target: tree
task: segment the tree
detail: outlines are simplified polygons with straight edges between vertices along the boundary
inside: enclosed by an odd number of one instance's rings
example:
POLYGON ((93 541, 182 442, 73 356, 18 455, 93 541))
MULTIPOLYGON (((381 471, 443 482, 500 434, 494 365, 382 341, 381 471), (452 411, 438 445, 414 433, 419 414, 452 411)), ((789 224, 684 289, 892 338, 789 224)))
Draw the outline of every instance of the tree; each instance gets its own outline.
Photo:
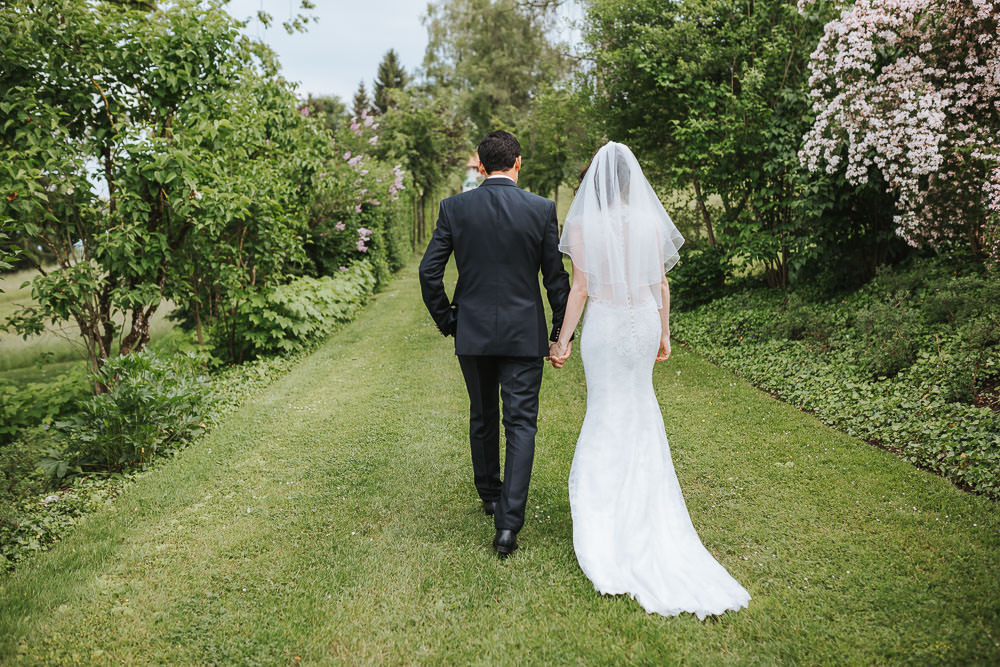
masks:
POLYGON ((374 87, 374 106, 381 113, 385 113, 392 102, 389 90, 405 88, 408 82, 408 78, 404 68, 399 64, 398 56, 394 49, 388 49, 379 65, 374 87))
POLYGON ((415 250, 425 242, 427 231, 424 215, 426 198, 459 171, 471 147, 469 141, 469 127, 449 101, 426 92, 395 90, 391 93, 393 102, 380 120, 381 132, 378 150, 380 155, 398 157, 412 177, 416 190, 416 212, 412 237, 415 250))
POLYGON ((300 112, 313 117, 320 121, 326 129, 332 130, 339 128, 348 117, 347 106, 336 96, 315 96, 309 95, 300 112))
POLYGON ((520 114, 525 113, 541 90, 559 78, 566 66, 561 53, 549 40, 548 31, 551 15, 543 8, 537 9, 513 0, 442 0, 429 6, 424 22, 428 29, 429 42, 425 53, 424 64, 428 84, 456 95, 460 113, 471 119, 478 138, 501 125, 512 126, 520 114))
POLYGON ((354 118, 360 118, 369 114, 372 108, 372 103, 369 97, 364 81, 361 81, 355 94, 353 100, 352 111, 354 118))
POLYGON ((9 219, 0 219, 0 272, 5 272, 13 269, 12 261, 16 260, 21 250, 13 243, 10 232, 13 228, 13 221, 9 219))
POLYGON ((552 86, 544 88, 528 111, 519 117, 512 130, 520 140, 523 154, 523 166, 518 182, 533 192, 548 197, 554 195, 558 198, 558 188, 567 181, 574 184, 581 168, 586 166, 601 142, 587 109, 589 104, 584 91, 552 86))
MULTIPOLYGON (((944 0, 858 0, 826 25, 824 35, 809 62, 811 95, 816 119, 805 138, 800 160, 811 169, 844 174, 850 183, 861 186, 876 172, 887 184, 901 208, 896 220, 898 233, 912 245, 937 247, 958 241, 980 259, 988 250, 1000 261, 1000 247, 990 244, 1000 217, 1000 95, 996 75, 1000 68, 1000 3, 944 0)), ((812 0, 799 3, 806 10, 812 0)))
POLYGON ((240 35, 240 25, 217 5, 183 0, 152 10, 109 2, 69 1, 55 9, 40 0, 17 0, 0 9, 0 35, 4 44, 0 67, 7 75, 0 105, 0 147, 5 157, 0 166, 0 216, 14 219, 30 246, 42 245, 55 257, 56 269, 50 270, 32 256, 41 274, 32 282, 33 305, 21 309, 8 322, 24 336, 42 331, 48 321, 75 321, 86 344, 91 371, 96 373, 118 344, 121 355, 142 349, 149 340, 149 321, 164 299, 220 311, 231 304, 234 291, 277 279, 302 258, 300 234, 314 161, 301 149, 312 130, 298 111, 290 86, 280 78, 272 53, 240 35), (129 322, 124 329, 116 322, 123 317, 129 322))
POLYGON ((748 260, 762 262, 770 285, 787 285, 792 254, 811 245, 808 238, 809 212, 795 206, 808 182, 796 160, 802 130, 808 126, 808 102, 804 90, 808 58, 821 28, 815 10, 803 15, 785 0, 765 0, 754 3, 735 3, 730 0, 643 0, 629 3, 595 0, 588 9, 585 39, 594 62, 593 87, 596 111, 608 137, 630 144, 652 180, 675 190, 692 190, 702 220, 706 242, 714 246, 721 231, 748 260), (709 201, 718 197, 717 209, 709 201))

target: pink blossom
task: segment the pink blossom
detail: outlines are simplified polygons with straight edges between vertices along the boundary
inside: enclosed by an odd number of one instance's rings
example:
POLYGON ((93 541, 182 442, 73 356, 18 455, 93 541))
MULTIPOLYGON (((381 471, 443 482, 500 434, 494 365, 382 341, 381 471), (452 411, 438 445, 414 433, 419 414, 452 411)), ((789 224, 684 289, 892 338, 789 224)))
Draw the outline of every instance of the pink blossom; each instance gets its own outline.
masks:
MULTIPOLYGON (((815 119, 798 157, 812 171, 823 165, 828 174, 843 171, 849 183, 864 184, 871 169, 879 171, 895 196, 900 213, 896 218, 897 232, 913 246, 938 245, 950 239, 965 239, 1000 260, 1000 247, 991 243, 991 233, 1000 219, 1000 131, 994 118, 1000 109, 1000 3, 996 0, 860 0, 842 5, 840 16, 826 25, 824 35, 811 57, 809 85, 815 119), (846 162, 841 166, 841 155, 846 147, 846 162)), ((815 0, 798 0, 800 10, 815 0)))
POLYGON ((345 223, 341 221, 340 221, 336 223, 335 228, 338 231, 343 231, 346 227, 345 223))

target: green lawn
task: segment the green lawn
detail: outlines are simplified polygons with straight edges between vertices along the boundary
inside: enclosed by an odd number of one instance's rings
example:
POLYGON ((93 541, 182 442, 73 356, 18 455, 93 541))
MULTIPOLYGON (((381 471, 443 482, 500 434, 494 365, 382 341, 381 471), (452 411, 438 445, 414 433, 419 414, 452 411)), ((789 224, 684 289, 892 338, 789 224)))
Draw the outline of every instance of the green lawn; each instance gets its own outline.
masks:
POLYGON ((957 490, 947 482, 834 430, 677 346, 672 360, 657 367, 655 379, 676 466, 692 517, 705 544, 754 597, 748 609, 711 620, 650 616, 627 597, 605 598, 595 593, 574 562, 566 481, 585 404, 583 373, 577 356, 562 371, 546 370, 529 518, 516 556, 501 562, 491 552, 492 521, 482 514, 473 489, 466 437, 466 397, 449 341, 440 337, 423 310, 412 266, 353 323, 179 457, 149 472, 106 510, 90 516, 64 541, 22 566, 0 586, 0 663, 266 663, 296 662, 669 663, 987 663, 1000 661, 1000 521, 995 503, 957 490))

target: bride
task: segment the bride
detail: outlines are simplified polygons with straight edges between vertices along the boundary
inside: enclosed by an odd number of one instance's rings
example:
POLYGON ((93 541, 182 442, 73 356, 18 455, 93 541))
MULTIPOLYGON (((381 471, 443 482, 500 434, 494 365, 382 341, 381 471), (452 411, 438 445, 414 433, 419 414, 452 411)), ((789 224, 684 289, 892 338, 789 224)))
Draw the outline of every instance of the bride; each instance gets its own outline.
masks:
POLYGON ((652 365, 669 357, 669 288, 665 274, 678 260, 678 251, 684 240, 665 211, 631 151, 624 144, 609 142, 595 154, 569 210, 559 249, 573 259, 572 287, 560 334, 549 359, 560 368, 570 355, 573 333, 587 303, 580 344, 587 385, 587 409, 573 459, 569 481, 574 547, 581 568, 601 594, 630 594, 647 611, 670 616, 689 611, 701 618, 745 607, 751 597, 702 544, 690 520, 672 462, 659 405, 652 384, 652 365))

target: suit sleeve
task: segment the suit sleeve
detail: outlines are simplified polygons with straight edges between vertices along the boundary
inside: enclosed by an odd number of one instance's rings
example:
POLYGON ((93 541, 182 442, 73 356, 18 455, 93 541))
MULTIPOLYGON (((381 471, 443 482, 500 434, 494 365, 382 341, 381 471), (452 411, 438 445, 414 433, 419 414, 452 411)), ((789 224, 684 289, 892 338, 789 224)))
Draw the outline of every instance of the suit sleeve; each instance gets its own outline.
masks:
POLYGON ((435 230, 420 263, 419 276, 423 300, 429 312, 442 334, 446 336, 455 335, 457 315, 454 308, 450 302, 444 288, 443 278, 446 267, 453 250, 451 231, 444 204, 442 201, 435 230))
POLYGON ((570 287, 568 274, 563 266, 562 255, 558 248, 559 242, 558 221, 554 202, 551 202, 551 212, 547 223, 543 242, 541 267, 543 276, 543 282, 552 311, 553 325, 550 340, 554 342, 558 339, 567 304, 570 287))

